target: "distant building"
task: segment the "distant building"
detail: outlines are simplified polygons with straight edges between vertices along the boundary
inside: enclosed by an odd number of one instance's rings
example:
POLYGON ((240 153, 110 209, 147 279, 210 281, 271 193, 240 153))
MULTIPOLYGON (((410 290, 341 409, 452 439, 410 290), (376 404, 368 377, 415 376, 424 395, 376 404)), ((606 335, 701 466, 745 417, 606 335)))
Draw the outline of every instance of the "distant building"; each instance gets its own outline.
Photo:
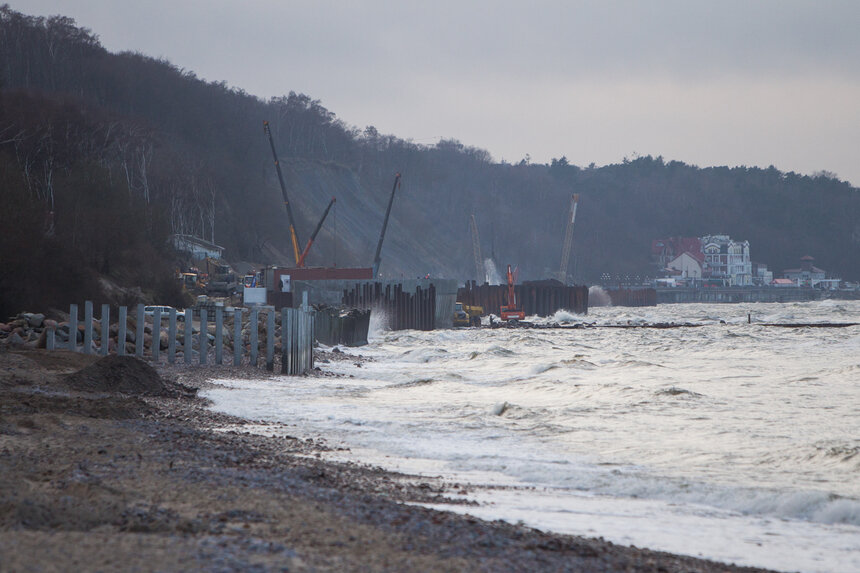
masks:
POLYGON ((733 241, 728 235, 708 235, 701 238, 702 250, 704 254, 705 262, 702 278, 720 281, 727 286, 749 286, 753 285, 752 276, 752 264, 750 258, 749 241, 733 241))
POLYGON ((754 286, 770 286, 773 281, 773 272, 768 269, 767 264, 752 262, 752 281, 754 286))
POLYGON ((685 251, 667 263, 666 268, 673 271, 673 275, 677 278, 694 279, 701 279, 703 272, 702 266, 704 262, 704 254, 700 252, 696 253, 692 253, 688 251, 685 251))
POLYGON ((670 262, 674 260, 685 252, 691 253, 696 258, 702 251, 701 240, 697 237, 672 237, 663 239, 657 239, 652 242, 651 250, 652 258, 657 266, 662 270, 667 268, 670 262))
POLYGON ((838 288, 841 281, 839 278, 826 278, 826 274, 824 270, 814 266, 814 258, 808 255, 800 259, 802 267, 794 269, 787 269, 783 271, 784 278, 791 280, 798 286, 834 289, 838 288))
POLYGON ((190 235, 174 234, 171 238, 172 244, 178 251, 189 253, 193 259, 203 259, 207 257, 218 259, 222 257, 224 248, 204 239, 190 235))
POLYGON ((771 286, 776 287, 796 287, 797 285, 794 280, 783 278, 772 279, 771 286))

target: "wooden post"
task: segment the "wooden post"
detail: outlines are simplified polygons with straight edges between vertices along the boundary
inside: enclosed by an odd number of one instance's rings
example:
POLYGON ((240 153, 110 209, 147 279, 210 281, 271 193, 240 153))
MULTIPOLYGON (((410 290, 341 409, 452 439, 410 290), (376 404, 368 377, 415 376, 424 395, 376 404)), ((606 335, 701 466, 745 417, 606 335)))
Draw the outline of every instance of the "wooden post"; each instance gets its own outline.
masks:
POLYGON ((85 310, 84 325, 85 329, 84 334, 84 347, 83 351, 86 355, 92 353, 93 331, 93 305, 91 301, 85 301, 85 310))
POLYGON ((175 308, 171 308, 169 312, 169 325, 168 334, 169 338, 168 343, 168 364, 175 364, 176 354, 177 319, 177 312, 175 308))
POLYGON ((55 350, 55 328, 52 326, 47 328, 46 339, 46 350, 51 351, 55 350))
POLYGON ((135 354, 137 357, 142 359, 144 354, 144 341, 145 323, 144 304, 138 304, 137 311, 136 339, 135 340, 135 354))
POLYGON ((258 360, 258 309, 252 309, 250 316, 250 365, 256 367, 258 360))
POLYGON ((103 304, 101 311, 101 336, 100 355, 105 356, 109 353, 110 330, 110 306, 107 304, 103 304))
POLYGON ((203 307, 200 311, 200 321, 199 344, 199 364, 204 365, 207 363, 208 353, 208 337, 207 310, 203 307))
POLYGON ((266 349, 266 369, 269 371, 273 371, 274 361, 275 324, 275 312, 273 310, 267 313, 267 326, 266 349))
POLYGON ((215 321, 216 325, 215 340, 215 362, 218 366, 222 364, 223 336, 222 330, 223 324, 223 309, 220 307, 216 307, 215 312, 215 321))
POLYGON ((185 364, 192 364, 193 346, 193 309, 188 308, 185 309, 184 332, 183 352, 185 364))
POLYGON ((242 311, 238 308, 234 308, 234 324, 233 347, 233 365, 237 366, 241 365, 242 353, 242 311))
POLYGON ((127 334, 127 307, 122 305, 119 309, 118 327, 117 350, 117 354, 123 357, 126 353, 125 345, 127 334))
POLYGON ((160 344, 161 322, 161 309, 156 306, 153 316, 152 339, 151 350, 153 362, 158 363, 160 359, 160 344))
POLYGON ((70 304, 69 334, 68 349, 74 352, 77 351, 78 316, 78 304, 70 304))

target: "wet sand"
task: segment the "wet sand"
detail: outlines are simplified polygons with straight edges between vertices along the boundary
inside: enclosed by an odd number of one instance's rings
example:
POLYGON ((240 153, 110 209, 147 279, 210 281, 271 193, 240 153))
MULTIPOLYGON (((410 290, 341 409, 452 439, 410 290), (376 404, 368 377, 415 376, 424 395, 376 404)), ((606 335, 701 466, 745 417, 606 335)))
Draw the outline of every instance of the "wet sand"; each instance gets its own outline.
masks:
POLYGON ((319 458, 328 446, 320 440, 260 436, 243 431, 246 421, 211 412, 195 392, 211 376, 261 377, 267 374, 254 368, 178 368, 162 370, 163 380, 142 364, 105 363, 93 370, 98 358, 64 352, 0 350, 0 571, 180 571, 636 571, 691 572, 762 571, 609 543, 603 540, 545 533, 522 526, 428 509, 415 504, 464 503, 465 486, 394 473, 362 465, 326 462, 319 458), (119 379, 125 380, 122 394, 116 391, 119 379))

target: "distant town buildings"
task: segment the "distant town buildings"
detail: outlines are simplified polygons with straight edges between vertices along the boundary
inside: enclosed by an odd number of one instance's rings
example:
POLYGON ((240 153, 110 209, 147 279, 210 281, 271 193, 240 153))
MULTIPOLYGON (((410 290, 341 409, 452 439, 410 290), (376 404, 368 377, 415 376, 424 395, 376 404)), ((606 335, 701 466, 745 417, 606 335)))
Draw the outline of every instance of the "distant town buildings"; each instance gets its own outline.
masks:
POLYGON ((651 256, 661 272, 657 281, 658 286, 714 286, 737 287, 753 286, 798 287, 829 289, 838 289, 842 284, 841 278, 827 278, 825 270, 814 266, 814 258, 807 255, 800 259, 800 268, 783 270, 782 277, 775 277, 766 264, 751 262, 749 241, 734 240, 728 235, 717 234, 700 237, 673 237, 653 240, 651 247, 651 256))
POLYGON ((783 271, 784 278, 792 281, 796 286, 807 287, 833 289, 839 288, 841 278, 826 278, 826 274, 824 270, 814 266, 814 258, 808 255, 801 257, 801 268, 787 269, 783 271))
POLYGON ((835 277, 827 278, 827 273, 814 265, 815 259, 808 255, 800 258, 800 268, 784 270, 781 277, 774 277, 774 273, 763 263, 755 263, 750 260, 750 241, 737 241, 726 235, 706 235, 702 237, 672 237, 651 241, 651 256, 659 270, 656 286, 717 286, 734 287, 757 286, 780 287, 802 287, 834 290, 840 288, 855 289, 860 287, 854 283, 842 283, 842 279, 835 277))
POLYGON ((732 240, 728 235, 709 235, 701 237, 674 237, 652 241, 652 255, 659 266, 667 275, 683 282, 694 284, 703 281, 715 286, 750 286, 754 284, 749 242, 732 240))

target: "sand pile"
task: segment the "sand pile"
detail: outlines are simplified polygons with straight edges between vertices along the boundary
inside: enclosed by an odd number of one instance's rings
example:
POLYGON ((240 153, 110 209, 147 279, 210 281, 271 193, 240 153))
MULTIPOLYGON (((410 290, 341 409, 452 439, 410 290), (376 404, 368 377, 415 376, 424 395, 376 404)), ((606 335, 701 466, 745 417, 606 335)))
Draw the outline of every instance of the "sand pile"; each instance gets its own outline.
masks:
POLYGON ((177 396, 179 392, 175 385, 162 379, 156 370, 145 362, 135 357, 126 356, 109 355, 76 372, 65 377, 65 382, 73 389, 86 392, 97 393, 105 392, 149 396, 177 396))

